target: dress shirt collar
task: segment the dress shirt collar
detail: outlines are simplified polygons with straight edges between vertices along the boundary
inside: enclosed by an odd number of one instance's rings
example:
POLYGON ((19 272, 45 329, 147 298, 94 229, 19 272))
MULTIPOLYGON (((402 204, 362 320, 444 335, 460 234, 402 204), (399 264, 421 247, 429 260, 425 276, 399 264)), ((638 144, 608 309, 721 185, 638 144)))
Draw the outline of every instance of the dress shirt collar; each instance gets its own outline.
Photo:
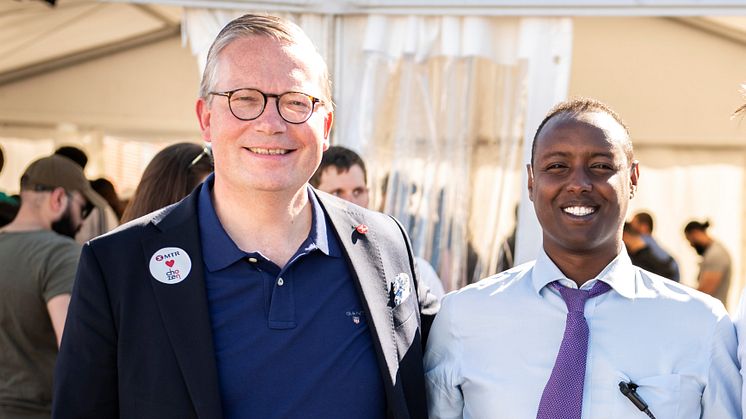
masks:
MULTIPOLYGON (((247 257, 247 253, 240 249, 225 231, 215 211, 211 194, 214 184, 214 174, 211 174, 203 183, 199 192, 198 215, 204 261, 208 271, 212 272, 223 269, 243 258, 247 257)), ((336 257, 341 257, 341 251, 338 244, 330 235, 334 233, 328 229, 325 215, 321 206, 311 188, 307 186, 307 191, 312 212, 312 224, 308 237, 300 247, 306 252, 317 249, 329 256, 336 257)))
MULTIPOLYGON (((635 298, 636 292, 636 271, 623 245, 621 252, 593 279, 583 284, 582 289, 590 289, 595 283, 595 281, 600 280, 609 284, 616 292, 625 297, 631 299, 635 298)), ((548 256, 542 247, 538 255, 532 270, 532 283, 537 295, 546 286, 552 282, 559 280, 565 286, 572 288, 577 288, 576 282, 566 277, 556 265, 548 256)))

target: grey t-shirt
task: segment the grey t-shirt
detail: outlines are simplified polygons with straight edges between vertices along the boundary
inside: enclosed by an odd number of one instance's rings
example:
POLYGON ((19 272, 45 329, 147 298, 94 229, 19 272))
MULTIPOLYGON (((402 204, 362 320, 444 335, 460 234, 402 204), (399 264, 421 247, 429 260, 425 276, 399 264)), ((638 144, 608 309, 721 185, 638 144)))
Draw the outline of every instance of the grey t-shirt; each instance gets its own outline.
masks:
POLYGON ((728 252, 721 243, 714 241, 706 250, 700 265, 700 273, 712 271, 717 272, 722 272, 722 280, 712 296, 719 299, 724 305, 726 304, 728 292, 730 284, 731 270, 731 260, 728 252))
POLYGON ((58 349, 55 335, 46 304, 52 297, 71 293, 81 249, 80 245, 73 240, 50 231, 45 230, 26 232, 0 232, 0 418, 49 417, 51 412, 52 376, 58 349))

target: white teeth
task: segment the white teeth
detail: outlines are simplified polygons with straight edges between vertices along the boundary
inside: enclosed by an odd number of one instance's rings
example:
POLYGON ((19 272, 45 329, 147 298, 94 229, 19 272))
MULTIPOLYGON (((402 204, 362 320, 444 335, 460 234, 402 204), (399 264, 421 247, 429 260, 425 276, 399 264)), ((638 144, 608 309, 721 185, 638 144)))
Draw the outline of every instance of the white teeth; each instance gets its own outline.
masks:
POLYGON ((574 206, 572 207, 568 207, 563 209, 563 211, 572 215, 577 216, 583 216, 591 214, 595 212, 595 208, 589 207, 574 206))
POLYGON ((289 150, 281 149, 276 149, 254 148, 250 148, 252 147, 248 148, 251 152, 258 154, 269 155, 282 155, 286 154, 289 150))

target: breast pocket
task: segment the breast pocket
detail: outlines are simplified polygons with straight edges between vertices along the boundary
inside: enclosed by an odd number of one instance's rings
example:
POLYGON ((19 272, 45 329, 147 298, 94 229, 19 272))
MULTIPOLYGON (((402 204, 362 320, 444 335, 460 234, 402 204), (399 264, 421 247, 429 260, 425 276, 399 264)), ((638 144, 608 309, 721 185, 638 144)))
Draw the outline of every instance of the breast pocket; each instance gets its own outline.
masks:
MULTIPOLYGON (((660 375, 638 378, 632 380, 638 387, 636 391, 647 404, 650 411, 657 419, 675 419, 682 418, 685 413, 700 412, 701 400, 701 389, 694 380, 686 376, 677 374, 660 375)), ((640 411, 619 392, 619 396, 624 398, 628 409, 620 415, 616 415, 617 418, 647 418, 646 414, 640 411)), ((699 417, 699 413, 693 417, 699 417)))
POLYGON ((405 323, 411 320, 414 316, 417 306, 416 298, 409 298, 397 306, 391 309, 395 328, 398 328, 405 323))

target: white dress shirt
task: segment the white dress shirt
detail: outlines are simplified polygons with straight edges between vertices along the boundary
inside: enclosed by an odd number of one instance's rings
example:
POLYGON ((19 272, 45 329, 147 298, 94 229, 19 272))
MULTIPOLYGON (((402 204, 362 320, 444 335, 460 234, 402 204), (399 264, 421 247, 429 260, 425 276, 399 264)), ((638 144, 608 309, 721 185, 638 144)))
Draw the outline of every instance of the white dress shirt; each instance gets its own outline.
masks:
MULTIPOLYGON (((737 343, 734 327, 722 304, 714 298, 633 266, 623 250, 595 279, 584 283, 581 289, 590 289, 598 279, 611 285, 611 291, 588 300, 584 309, 590 332, 582 415, 584 419, 621 419, 648 418, 619 391, 619 381, 631 381, 639 385, 637 392, 647 402, 656 419, 691 418, 720 419, 741 418, 741 380, 736 354, 737 343)), ((566 287, 577 288, 542 251, 537 260, 485 279, 446 296, 431 330, 424 359, 430 418, 535 419, 541 396, 554 364, 564 332, 567 309, 557 290, 546 285, 558 279, 566 287)))
MULTIPOLYGON (((746 290, 744 290, 741 295, 740 302, 734 319, 738 341, 738 359, 741 366, 741 371, 742 379, 746 380, 746 290)), ((742 415, 746 415, 746 386, 744 386, 742 390, 742 415)))

